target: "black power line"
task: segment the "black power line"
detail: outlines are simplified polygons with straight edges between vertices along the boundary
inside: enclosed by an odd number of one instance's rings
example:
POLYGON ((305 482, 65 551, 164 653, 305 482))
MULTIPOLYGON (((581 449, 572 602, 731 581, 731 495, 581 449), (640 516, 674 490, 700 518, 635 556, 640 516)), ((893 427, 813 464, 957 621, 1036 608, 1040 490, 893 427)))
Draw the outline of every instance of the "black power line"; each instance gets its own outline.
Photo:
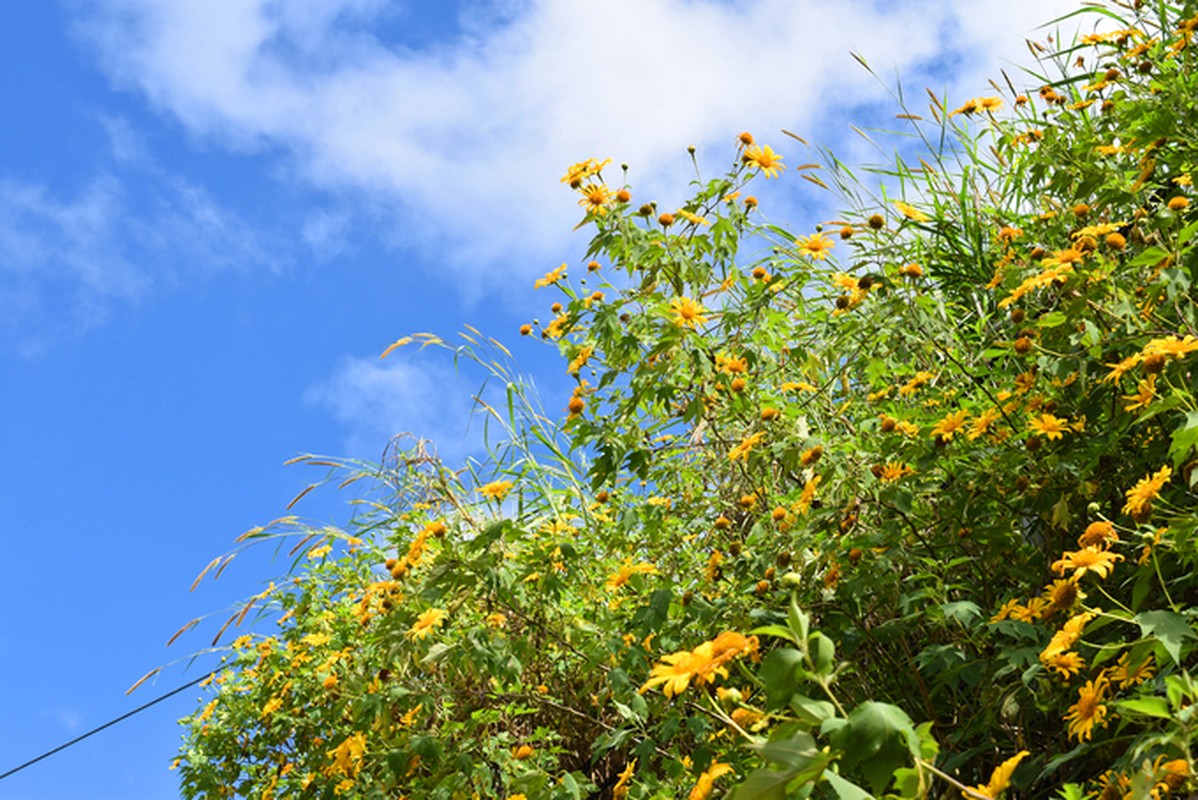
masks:
POLYGON ((30 760, 0 775, 0 781, 40 761, 66 749, 105 729, 146 710, 160 702, 169 698, 208 679, 221 670, 217 669, 148 702, 89 731, 30 760))

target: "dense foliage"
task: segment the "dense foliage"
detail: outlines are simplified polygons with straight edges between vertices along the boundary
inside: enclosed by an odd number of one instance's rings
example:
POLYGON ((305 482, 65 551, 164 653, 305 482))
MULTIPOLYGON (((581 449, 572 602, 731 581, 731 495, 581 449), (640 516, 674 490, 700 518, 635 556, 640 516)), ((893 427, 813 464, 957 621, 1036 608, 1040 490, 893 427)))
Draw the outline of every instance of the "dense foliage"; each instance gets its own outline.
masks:
POLYGON ((298 568, 243 607, 226 627, 260 615, 274 621, 234 640, 206 705, 189 719, 178 765, 185 796, 441 798, 976 797, 1167 797, 1194 789, 1195 683, 1198 422, 1195 216, 1191 175, 1198 163, 1198 18, 1191 4, 1113 2, 1076 18, 1100 33, 1045 46, 1028 96, 1008 80, 998 95, 959 103, 933 98, 927 119, 902 109, 921 152, 881 172, 895 198, 873 199, 834 157, 799 166, 743 132, 727 175, 696 182, 693 197, 673 212, 640 202, 609 162, 583 161, 565 175, 595 233, 581 267, 557 268, 536 283, 555 300, 551 322, 523 330, 557 346, 577 384, 563 415, 541 412, 502 346, 471 331, 458 347, 426 334, 393 344, 450 347, 503 379, 507 395, 485 411, 499 433, 492 463, 451 470, 417 444, 396 448, 381 468, 334 467, 357 491, 359 513, 351 529, 311 528, 291 517, 245 534, 243 544, 297 535, 298 568), (795 232, 765 221, 749 184, 798 173, 843 198, 843 219, 795 232))

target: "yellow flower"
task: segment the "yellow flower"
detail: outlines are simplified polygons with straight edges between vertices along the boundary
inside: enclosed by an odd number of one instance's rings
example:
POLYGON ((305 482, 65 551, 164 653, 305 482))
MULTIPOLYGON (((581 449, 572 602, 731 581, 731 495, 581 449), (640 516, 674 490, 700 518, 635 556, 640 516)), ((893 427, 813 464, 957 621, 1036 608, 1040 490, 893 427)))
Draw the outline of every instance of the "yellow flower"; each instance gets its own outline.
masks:
POLYGON ((995 407, 991 407, 974 419, 967 434, 967 438, 971 441, 975 440, 985 433, 994 422, 1000 417, 1001 413, 999 409, 995 407))
POLYGON ((1123 560, 1123 555, 1113 553, 1096 546, 1090 546, 1077 551, 1069 551, 1064 553, 1061 559, 1053 563, 1052 569, 1062 575, 1065 571, 1070 569, 1074 570, 1073 578, 1079 578, 1088 572, 1094 572, 1101 578, 1107 578, 1116 561, 1123 560))
POLYGON ((974 787, 974 791, 992 799, 997 798, 1008 786, 1013 772, 1023 758, 1029 755, 1029 751, 1023 750, 1011 758, 1006 760, 993 770, 988 784, 974 787))
POLYGON ((1173 471, 1169 466, 1164 466, 1154 474, 1141 479, 1135 486, 1126 493, 1127 502, 1123 508, 1123 512, 1136 516, 1143 514, 1154 499, 1159 496, 1160 491, 1169 479, 1173 471))
POLYGON ((408 638, 423 639, 431 635, 434 630, 442 625, 448 613, 445 609, 434 608, 422 613, 407 633, 408 638))
POLYGON ((1156 374, 1151 374, 1144 380, 1138 381, 1137 392, 1130 395, 1123 396, 1123 400, 1126 401, 1124 407, 1125 411, 1132 411, 1139 408, 1146 408, 1156 398, 1155 385, 1157 378, 1156 374))
POLYGON ((936 377, 933 373, 926 371, 918 371, 914 377, 899 389, 900 396, 910 396, 927 383, 936 377))
POLYGON ((1090 612, 1083 612, 1072 617, 1055 633, 1049 643, 1041 653, 1039 657, 1042 662, 1071 649, 1080 637, 1085 626, 1094 615, 1090 612))
POLYGON ((661 662, 651 670, 650 679, 639 689, 642 693, 658 685, 662 686, 663 693, 669 698, 684 692, 693 680, 697 687, 713 681, 715 676, 727 677, 727 670, 723 665, 737 656, 755 653, 758 646, 757 637, 746 637, 738 633, 730 631, 721 634, 711 641, 705 642, 692 651, 682 651, 662 657, 661 662))
POLYGON ((561 178, 560 182, 569 184, 572 188, 577 188, 586 179, 600 172, 606 166, 612 162, 610 158, 598 163, 593 159, 587 159, 568 168, 566 175, 561 178))
POLYGON ((581 348, 573 360, 569 363, 567 371, 569 374, 576 375, 587 363, 593 354, 594 350, 593 346, 587 345, 581 348))
POLYGON ((1064 720, 1069 721, 1068 736, 1082 741, 1090 739, 1095 725, 1106 727, 1106 706, 1102 704, 1104 694, 1110 683, 1104 673, 1080 687, 1078 701, 1070 707, 1069 713, 1065 715, 1064 720))
POLYGON ((1130 666, 1129 658, 1131 654, 1124 652, 1110 672, 1111 680, 1119 682, 1120 688, 1125 689, 1139 684, 1152 677, 1155 672, 1151 653, 1134 668, 1130 666))
POLYGON ((913 474, 914 470, 905 464, 898 462, 890 462, 883 467, 880 479, 882 482, 891 483, 896 482, 908 474, 913 474))
POLYGON ((818 486, 822 478, 820 475, 815 475, 805 483, 804 487, 797 505, 799 514, 804 515, 806 514, 815 498, 818 486))
POLYGON ((963 426, 968 414, 967 410, 962 409, 956 412, 949 413, 946 417, 936 423, 931 432, 933 436, 939 436, 945 441, 951 441, 955 433, 963 426))
POLYGON ((547 286, 556 284, 564 277, 567 269, 567 264, 564 262, 561 266, 547 273, 541 278, 535 281, 534 285, 534 289, 538 289, 547 286))
POLYGON ((1013 615, 1021 606, 1018 598, 1009 598, 990 619, 989 622, 994 623, 1005 620, 1012 617, 1013 615))
POLYGON ((695 225, 708 225, 710 224, 708 220, 702 217, 684 209, 679 209, 677 214, 695 225))
POLYGON ((909 204, 897 200, 892 202, 897 210, 909 219, 921 223, 930 221, 932 218, 925 214, 909 204))
POLYGON ((501 480, 499 481, 492 481, 478 488, 478 492, 485 497, 493 499, 497 501, 502 501, 513 487, 512 481, 501 480))
POLYGON ((704 313, 706 309, 699 303, 687 297, 680 297, 671 301, 670 308, 674 315, 674 323, 681 327, 695 327, 706 322, 708 318, 704 313))
POLYGON ((1066 679, 1079 673, 1085 666, 1084 659, 1077 653, 1070 651, 1055 653, 1044 659, 1043 663, 1046 668, 1056 672, 1066 679))
POLYGON ((765 436, 765 432, 757 432, 747 437, 729 451, 728 456, 729 460, 733 462, 741 461, 747 463, 748 457, 753 447, 757 445, 765 436))
POLYGON ((594 183, 581 188, 582 197, 578 202, 588 214, 604 215, 608 212, 606 206, 611 202, 613 194, 606 186, 600 183, 594 183))
POLYGON ((1026 606, 1019 606, 1014 609, 1011 615, 1012 619, 1032 623, 1044 616, 1049 603, 1042 597, 1034 597, 1029 600, 1026 606))
POLYGON ((776 177, 786 166, 782 164, 783 156, 773 151, 767 144, 760 147, 754 146, 748 147, 745 152, 743 158, 746 162, 752 164, 763 172, 767 178, 776 177))
POLYGON ((616 591, 628 583, 632 576, 639 574, 657 574, 657 569, 653 564, 645 562, 633 564, 631 558, 627 558, 617 571, 609 576, 604 584, 609 591, 616 591))
POLYGON ((725 774, 733 772, 732 768, 729 764, 713 761, 699 777, 697 782, 688 796, 688 800, 708 800, 711 796, 715 780, 725 774))
POLYGON ((631 778, 634 775, 638 760, 635 758, 627 764, 625 768, 618 777, 618 780, 612 790, 612 800, 625 800, 629 791, 631 778))
POLYGON ((1172 358, 1180 358, 1190 353, 1198 350, 1198 340, 1191 334, 1179 339, 1175 334, 1168 337, 1151 340, 1144 347, 1142 351, 1143 356, 1159 354, 1172 358))
POLYGON ((279 697, 272 697, 263 707, 261 711, 261 717, 265 719, 283 706, 283 699, 279 697))
POLYGON ((801 252, 815 260, 824 260, 829 252, 834 246, 834 241, 820 233, 817 233, 810 236, 801 236, 796 239, 796 244, 801 252))
POLYGON ((333 764, 325 768, 324 773, 328 775, 338 774, 350 777, 356 777, 361 769, 361 762, 366 749, 366 739, 365 734, 358 732, 344 739, 337 747, 327 751, 326 755, 333 760, 333 764))
POLYGON ((718 371, 728 374, 742 374, 747 372, 748 367, 747 360, 743 357, 736 357, 723 354, 717 354, 716 359, 716 367, 718 371))
POLYGON ((1105 548, 1111 543, 1119 540, 1119 536, 1115 530, 1113 524, 1107 521, 1095 521, 1088 526, 1078 540, 1079 546, 1084 547, 1097 546, 1105 548))
POLYGON ((998 97, 988 97, 986 98, 976 98, 968 100, 959 108, 951 112, 948 116, 953 116, 959 114, 971 115, 983 111, 989 112, 996 110, 1002 106, 1002 100, 998 97))
POLYGON ((1079 597, 1085 597, 1078 588, 1076 576, 1065 579, 1058 579, 1046 588, 1042 596, 1048 604, 1047 615, 1060 611, 1067 611, 1073 607, 1079 597))
POLYGON ((1027 426, 1032 430, 1044 436, 1050 440, 1059 439, 1063 437, 1063 433, 1069 431, 1068 421, 1054 416, 1048 413, 1044 413, 1037 417, 1030 419, 1027 426))

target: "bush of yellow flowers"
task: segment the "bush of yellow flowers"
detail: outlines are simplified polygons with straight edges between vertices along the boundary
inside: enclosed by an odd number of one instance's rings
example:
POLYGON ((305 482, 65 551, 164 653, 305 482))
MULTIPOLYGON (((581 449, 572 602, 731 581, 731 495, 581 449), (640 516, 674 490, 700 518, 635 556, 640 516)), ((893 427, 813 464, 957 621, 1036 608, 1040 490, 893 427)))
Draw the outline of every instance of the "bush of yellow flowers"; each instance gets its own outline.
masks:
POLYGON ((507 397, 485 410, 499 434, 487 465, 443 465, 422 442, 398 442, 377 467, 313 458, 353 492, 358 513, 346 528, 313 527, 289 516, 246 533, 238 546, 289 537, 295 568, 241 608, 222 630, 228 658, 186 731, 177 765, 185 797, 635 799, 946 797, 1167 798, 1195 790, 1198 497, 1196 247, 1192 173, 1198 166, 1198 17, 1193 3, 1113 1, 1070 17, 1095 30, 1067 44, 1043 45, 1028 87, 995 83, 996 95, 902 111, 923 149, 880 171, 880 200, 828 153, 798 171, 802 140, 729 136, 730 168, 674 210, 637 198, 627 170, 592 158, 568 169, 563 191, 574 191, 594 236, 585 255, 535 282, 559 310, 522 330, 559 350, 575 390, 543 409, 503 345, 470 329, 457 341, 419 334, 392 344, 450 348, 501 377, 507 397), (766 221, 751 186, 798 173, 839 196, 842 218, 794 231, 766 221))

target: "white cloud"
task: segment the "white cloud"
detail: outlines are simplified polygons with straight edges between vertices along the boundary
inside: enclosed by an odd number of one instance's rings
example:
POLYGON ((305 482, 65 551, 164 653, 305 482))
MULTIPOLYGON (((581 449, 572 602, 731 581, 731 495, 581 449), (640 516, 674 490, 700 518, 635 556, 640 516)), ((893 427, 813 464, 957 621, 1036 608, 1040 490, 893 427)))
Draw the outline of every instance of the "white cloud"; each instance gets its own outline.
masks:
POLYGON ((687 144, 731 157, 731 137, 746 127, 772 142, 781 127, 833 144, 847 132, 837 124, 856 108, 886 103, 884 89, 852 60, 849 51, 861 53, 883 78, 897 72, 920 108, 926 83, 956 99, 982 94, 1000 67, 1029 63, 1023 39, 1048 18, 1076 8, 1076 0, 959 0, 888 3, 848 0, 832 3, 773 0, 721 4, 707 0, 560 0, 468 6, 452 36, 429 42, 404 42, 411 7, 377 0, 104 0, 84 28, 116 82, 139 90, 191 130, 234 148, 282 147, 298 176, 321 187, 356 190, 391 204, 408 221, 397 234, 406 245, 435 249, 439 259, 474 279, 475 291, 498 287, 513 275, 532 276, 568 251, 565 234, 580 215, 557 181, 567 164, 587 156, 611 156, 633 166, 634 191, 641 200, 688 180, 687 144))
POLYGON ((309 388, 305 395, 306 401, 323 408, 346 429, 345 452, 350 456, 379 461, 384 446, 394 436, 405 434, 432 441, 435 449, 448 464, 460 464, 464 458, 482 453, 482 425, 471 419, 472 393, 480 387, 468 378, 428 358, 418 363, 400 360, 400 356, 392 354, 386 362, 374 357, 349 357, 344 359, 327 379, 309 388))
MULTIPOLYGON (((0 306, 6 310, 0 323, 0 342, 14 344, 24 355, 37 355, 55 338, 102 323, 115 309, 137 303, 152 293, 196 282, 215 270, 275 263, 255 234, 213 200, 206 190, 177 177, 151 172, 140 174, 136 189, 123 177, 103 172, 70 195, 35 183, 0 179, 0 306)), ((131 138, 120 151, 123 160, 140 158, 131 138)))

